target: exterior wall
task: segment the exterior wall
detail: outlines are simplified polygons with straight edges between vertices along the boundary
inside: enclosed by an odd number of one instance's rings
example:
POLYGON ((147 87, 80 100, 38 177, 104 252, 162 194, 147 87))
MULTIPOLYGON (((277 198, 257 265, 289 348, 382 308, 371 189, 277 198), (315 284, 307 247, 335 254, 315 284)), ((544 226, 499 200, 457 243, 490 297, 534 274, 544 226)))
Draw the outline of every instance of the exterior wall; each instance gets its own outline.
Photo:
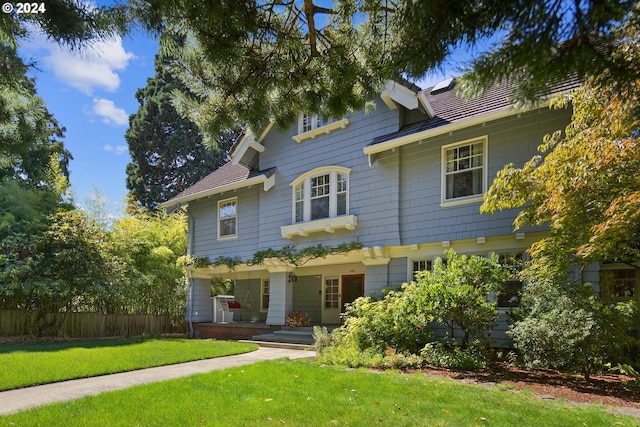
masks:
POLYGON ((195 278, 191 280, 190 292, 188 294, 185 321, 190 322, 213 322, 213 310, 211 302, 210 280, 206 279, 199 279, 195 278))
MULTIPOLYGON (((375 110, 350 116, 348 126, 298 143, 293 140, 297 125, 288 130, 272 129, 262 142, 266 150, 260 156, 260 169, 276 167, 275 185, 266 193, 261 185, 192 202, 188 210, 192 224, 191 255, 209 257, 213 262, 218 256, 237 257, 246 262, 258 250, 292 245, 302 247, 320 244, 330 246, 356 241, 369 248, 380 247, 384 256, 357 261, 365 276, 365 296, 410 280, 410 260, 442 256, 446 248, 442 242, 449 241, 456 252, 468 254, 486 254, 495 250, 524 250, 540 237, 539 229, 527 229, 525 240, 517 240, 512 226, 517 210, 485 215, 479 213, 480 202, 441 207, 441 146, 487 136, 487 189, 499 170, 508 162, 520 166, 534 155, 545 134, 564 128, 570 119, 570 112, 538 110, 461 130, 377 154, 372 166, 362 149, 376 137, 398 131, 402 109, 391 111, 379 101, 375 110), (356 230, 337 230, 333 233, 318 232, 286 239, 281 236, 281 227, 292 224, 293 196, 292 182, 305 173, 320 166, 339 166, 349 168, 349 214, 358 217, 356 230), (217 236, 217 202, 232 197, 238 197, 238 238, 220 241, 217 236), (486 244, 477 241, 478 236, 486 238, 486 244)), ((275 269, 270 274, 270 304, 268 314, 260 313, 260 280, 236 281, 236 297, 242 299, 245 287, 253 296, 253 307, 239 313, 241 320, 261 320, 270 325, 283 325, 286 314, 293 309, 303 309, 310 313, 314 322, 322 316, 322 298, 324 278, 330 270, 339 276, 346 273, 327 260, 319 272, 309 272, 305 269, 275 269), (289 283, 287 275, 293 271, 298 277, 298 283, 289 283), (309 274, 321 274, 320 279, 309 274)), ((493 337, 503 340, 506 325, 502 320, 493 337)), ((596 277, 590 269, 584 273, 596 277)))
POLYGON ((311 324, 317 324, 321 323, 322 295, 322 281, 321 276, 312 275, 314 276, 297 276, 297 281, 292 284, 292 293, 293 309, 307 312, 311 319, 311 324))
POLYGON ((487 215, 480 214, 479 209, 481 202, 470 203, 454 206, 441 207, 441 155, 441 147, 479 137, 487 136, 488 164, 488 188, 498 172, 505 164, 512 163, 519 167, 537 153, 537 146, 542 143, 544 135, 563 128, 567 125, 570 118, 569 112, 547 111, 538 110, 531 112, 456 132, 452 134, 400 147, 400 226, 401 240, 403 245, 504 235, 513 233, 513 221, 518 211, 514 210, 487 215))
POLYGON ((397 190, 398 186, 397 157, 388 160, 388 167, 382 170, 369 167, 367 158, 362 151, 364 146, 377 136, 396 131, 398 127, 398 110, 392 112, 380 102, 375 110, 366 113, 362 112, 350 117, 347 127, 297 143, 291 137, 297 132, 272 130, 262 143, 266 148, 260 159, 260 169, 277 167, 276 184, 268 193, 261 193, 259 226, 260 230, 258 247, 263 248, 277 248, 291 244, 305 246, 320 244, 332 246, 351 241, 358 241, 364 245, 390 245, 399 243, 397 214, 398 204, 397 190), (320 166, 342 166, 350 169, 349 214, 358 216, 358 226, 354 231, 338 230, 332 234, 323 232, 313 233, 306 237, 295 237, 291 240, 282 238, 280 227, 292 224, 292 190, 290 183, 303 174, 320 166))
POLYGON ((190 203, 188 211, 193 227, 192 247, 190 252, 193 256, 206 257, 213 261, 220 256, 233 257, 237 256, 244 260, 251 258, 258 249, 256 242, 260 231, 259 225, 260 205, 260 192, 264 192, 261 185, 253 188, 237 190, 190 203), (218 201, 227 199, 237 197, 237 238, 227 239, 218 239, 218 201))

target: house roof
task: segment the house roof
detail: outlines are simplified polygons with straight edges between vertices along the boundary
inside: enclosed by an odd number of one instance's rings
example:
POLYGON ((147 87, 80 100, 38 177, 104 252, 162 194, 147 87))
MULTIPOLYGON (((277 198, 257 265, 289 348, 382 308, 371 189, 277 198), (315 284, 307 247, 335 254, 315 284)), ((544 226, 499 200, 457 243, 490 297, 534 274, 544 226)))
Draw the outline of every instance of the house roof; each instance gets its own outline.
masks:
MULTIPOLYGON (((490 88, 480 97, 468 100, 459 95, 456 90, 441 90, 432 92, 433 87, 425 89, 423 93, 434 112, 433 116, 423 121, 405 126, 396 132, 374 138, 365 149, 365 154, 372 154, 392 148, 391 144, 387 144, 388 148, 382 143, 405 139, 409 144, 408 136, 417 135, 449 125, 458 123, 465 126, 471 126, 474 118, 486 120, 493 119, 524 111, 516 108, 511 98, 514 86, 510 82, 490 88)), ((549 90, 549 95, 560 93, 576 88, 581 82, 577 79, 569 79, 561 83, 550 85, 549 90)), ((529 106, 529 109, 540 107, 538 106, 529 106)))
POLYGON ((172 207, 177 204, 184 204, 190 201, 220 193, 253 185, 264 183, 276 173, 276 168, 272 168, 260 171, 252 170, 241 164, 235 164, 228 162, 213 172, 180 193, 171 199, 161 204, 166 208, 172 207))

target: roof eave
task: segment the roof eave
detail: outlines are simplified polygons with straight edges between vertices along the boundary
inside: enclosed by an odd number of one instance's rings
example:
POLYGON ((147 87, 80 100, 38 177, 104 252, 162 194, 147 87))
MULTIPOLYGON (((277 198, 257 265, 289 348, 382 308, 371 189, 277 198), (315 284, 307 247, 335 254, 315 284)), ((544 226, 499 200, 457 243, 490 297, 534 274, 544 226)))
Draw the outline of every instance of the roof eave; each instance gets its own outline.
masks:
POLYGON ((182 197, 176 197, 160 204, 164 209, 169 209, 178 204, 183 205, 195 200, 243 188, 249 187, 255 185, 264 184, 265 191, 268 191, 273 185, 275 178, 275 174, 268 177, 264 174, 261 174, 254 177, 241 181, 228 184, 211 189, 205 190, 182 197))
POLYGON ((512 105, 484 114, 453 122, 445 125, 406 135, 376 144, 364 147, 363 152, 369 156, 396 148, 422 140, 434 137, 465 128, 529 111, 541 108, 549 100, 537 102, 525 108, 517 108, 512 105))

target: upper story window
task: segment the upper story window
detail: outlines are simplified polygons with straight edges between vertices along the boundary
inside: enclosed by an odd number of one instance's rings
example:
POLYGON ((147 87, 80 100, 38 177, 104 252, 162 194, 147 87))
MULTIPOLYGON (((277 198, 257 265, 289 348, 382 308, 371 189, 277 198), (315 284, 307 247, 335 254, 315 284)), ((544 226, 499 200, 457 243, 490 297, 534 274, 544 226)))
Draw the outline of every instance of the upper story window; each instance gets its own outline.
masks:
POLYGON ((300 223, 319 219, 335 217, 348 214, 348 199, 349 177, 350 170, 342 167, 317 168, 292 182, 294 203, 293 212, 293 223, 300 223))
POLYGON ((348 119, 345 118, 341 119, 328 118, 324 120, 320 115, 314 114, 300 114, 298 122, 298 134, 293 137, 294 140, 299 143, 308 138, 314 138, 318 135, 328 133, 336 129, 345 128, 349 123, 348 119))
POLYGON ((298 133, 305 133, 324 126, 334 122, 335 121, 332 117, 325 120, 324 121, 320 115, 303 113, 300 117, 299 122, 299 128, 298 133))
POLYGON ((218 239, 237 237, 237 198, 229 199, 218 201, 218 239))
POLYGON ((484 137, 442 147, 442 204, 454 204, 482 200, 482 195, 486 191, 487 161, 487 139, 484 137))

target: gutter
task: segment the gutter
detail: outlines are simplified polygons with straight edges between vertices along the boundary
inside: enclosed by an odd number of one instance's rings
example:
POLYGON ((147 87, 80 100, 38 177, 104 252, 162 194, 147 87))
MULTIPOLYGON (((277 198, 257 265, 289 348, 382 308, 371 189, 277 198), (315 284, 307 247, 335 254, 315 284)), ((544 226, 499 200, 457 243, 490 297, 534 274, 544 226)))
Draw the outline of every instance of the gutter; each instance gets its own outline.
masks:
POLYGON ((162 208, 169 209, 178 204, 185 204, 192 201, 221 193, 227 192, 254 185, 260 184, 264 184, 266 191, 272 187, 275 179, 275 174, 270 177, 264 175, 259 175, 249 179, 225 185, 211 189, 201 191, 187 196, 175 198, 161 204, 162 208))
POLYGON ((387 151, 422 140, 439 136, 465 128, 527 112, 542 108, 548 104, 549 100, 544 98, 539 101, 524 108, 517 108, 511 105, 489 113, 450 123, 445 125, 406 135, 376 144, 367 146, 363 148, 364 154, 369 155, 369 166, 373 164, 373 155, 387 151))

